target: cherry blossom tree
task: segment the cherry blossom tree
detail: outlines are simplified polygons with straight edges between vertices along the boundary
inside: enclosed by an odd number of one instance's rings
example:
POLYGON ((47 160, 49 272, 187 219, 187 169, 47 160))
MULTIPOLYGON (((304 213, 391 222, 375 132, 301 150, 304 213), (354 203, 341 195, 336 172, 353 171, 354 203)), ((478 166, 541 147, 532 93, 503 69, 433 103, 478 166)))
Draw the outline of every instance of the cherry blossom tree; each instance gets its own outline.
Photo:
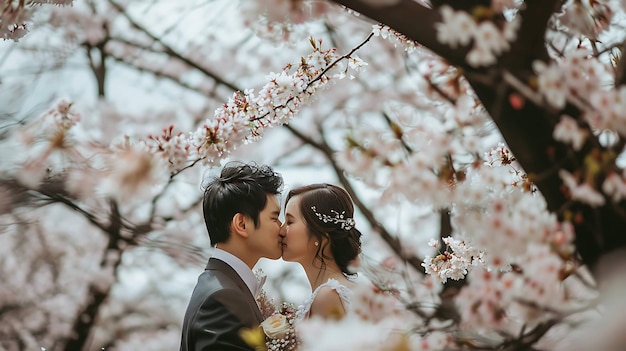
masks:
POLYGON ((7 350, 43 347, 50 349, 169 349, 177 347, 180 315, 158 303, 164 299, 183 309, 186 299, 157 284, 132 296, 123 280, 145 261, 169 261, 169 278, 178 270, 201 267, 207 245, 198 211, 202 172, 229 157, 265 160, 279 167, 326 165, 352 196, 360 211, 357 226, 368 226, 361 271, 377 286, 356 291, 351 316, 331 325, 313 318, 298 327, 303 349, 331 350, 362 347, 407 350, 490 349, 511 350, 588 348, 617 349, 624 331, 618 329, 624 281, 621 266, 624 220, 623 124, 620 120, 624 80, 624 3, 616 1, 420 1, 408 0, 311 2, 290 0, 195 3, 93 1, 60 8, 33 7, 37 2, 7 2, 2 19, 4 38, 14 37, 36 9, 41 27, 13 45, 24 55, 53 53, 40 62, 47 69, 77 65, 87 68, 93 97, 79 101, 59 100, 38 117, 9 119, 5 126, 2 181, 3 276, 10 277, 0 293, 0 345, 7 350), (130 75, 148 77, 147 92, 156 101, 155 84, 173 102, 156 112, 148 107, 136 113, 116 90, 115 77, 130 75), (237 32, 218 17, 242 19, 237 32), (159 256, 145 255, 146 249, 159 251, 159 256))

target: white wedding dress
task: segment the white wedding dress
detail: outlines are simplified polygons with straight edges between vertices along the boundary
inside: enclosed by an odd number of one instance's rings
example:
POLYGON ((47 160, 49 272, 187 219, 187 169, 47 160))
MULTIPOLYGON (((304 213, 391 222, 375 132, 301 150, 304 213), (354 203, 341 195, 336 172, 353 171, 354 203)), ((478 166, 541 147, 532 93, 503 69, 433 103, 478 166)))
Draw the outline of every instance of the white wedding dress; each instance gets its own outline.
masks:
POLYGON ((339 295, 344 306, 347 309, 350 304, 352 296, 351 290, 347 287, 341 284, 336 280, 331 278, 326 282, 322 284, 316 288, 308 299, 303 302, 303 304, 298 306, 296 313, 296 320, 300 320, 308 316, 310 311, 311 306, 316 296, 321 288, 325 286, 328 286, 335 290, 339 295))

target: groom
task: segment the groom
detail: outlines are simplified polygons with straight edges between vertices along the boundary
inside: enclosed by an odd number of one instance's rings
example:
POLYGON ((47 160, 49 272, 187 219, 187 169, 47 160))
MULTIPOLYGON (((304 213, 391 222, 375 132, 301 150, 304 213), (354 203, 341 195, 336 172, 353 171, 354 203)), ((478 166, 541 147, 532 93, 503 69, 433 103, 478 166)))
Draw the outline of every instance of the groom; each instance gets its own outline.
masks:
POLYGON ((205 190, 203 202, 203 212, 211 243, 215 247, 204 272, 199 276, 197 284, 192 294, 183 322, 181 351, 193 351, 210 350, 215 351, 254 350, 239 337, 239 329, 257 327, 263 319, 255 300, 255 296, 260 288, 258 281, 252 271, 253 267, 261 257, 277 259, 281 256, 281 244, 278 195, 283 187, 282 177, 268 166, 255 164, 229 163, 223 169, 220 176, 212 180, 205 190))

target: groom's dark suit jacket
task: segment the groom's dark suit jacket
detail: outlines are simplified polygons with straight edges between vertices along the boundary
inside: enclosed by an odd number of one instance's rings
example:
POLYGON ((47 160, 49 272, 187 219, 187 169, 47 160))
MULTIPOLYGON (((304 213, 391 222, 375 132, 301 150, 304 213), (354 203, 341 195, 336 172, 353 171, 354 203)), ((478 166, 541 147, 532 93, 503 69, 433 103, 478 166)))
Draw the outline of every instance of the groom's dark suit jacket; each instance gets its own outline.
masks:
POLYGON ((255 300, 249 289, 234 269, 224 262, 214 258, 210 258, 204 272, 199 276, 197 284, 192 294, 183 322, 181 345, 180 351, 229 351, 239 350, 254 351, 239 337, 239 330, 244 327, 249 328, 258 327, 263 319, 255 300))

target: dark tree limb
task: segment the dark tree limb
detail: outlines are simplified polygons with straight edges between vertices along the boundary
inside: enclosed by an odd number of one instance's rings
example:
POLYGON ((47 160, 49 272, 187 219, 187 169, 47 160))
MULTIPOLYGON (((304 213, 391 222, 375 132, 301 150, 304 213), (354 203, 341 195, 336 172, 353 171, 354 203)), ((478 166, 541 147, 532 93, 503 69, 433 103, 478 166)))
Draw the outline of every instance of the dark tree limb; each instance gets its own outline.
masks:
MULTIPOLYGON (((73 334, 65 346, 65 350, 70 351, 80 350, 85 351, 91 348, 90 342, 98 316, 98 312, 110 294, 111 290, 111 286, 102 287, 98 282, 89 284, 87 302, 78 312, 72 328, 73 334)), ((108 240, 107 247, 104 252, 100 264, 102 269, 111 269, 116 274, 122 259, 122 254, 124 249, 118 244, 125 239, 121 236, 122 220, 117 205, 115 201, 110 201, 110 212, 109 219, 110 223, 107 228, 108 240)))
POLYGON ((454 49, 446 45, 439 43, 436 37, 435 23, 442 21, 439 13, 435 10, 424 7, 412 0, 400 0, 396 2, 391 6, 381 6, 373 5, 375 1, 349 0, 334 0, 335 3, 342 5, 358 12, 372 19, 388 26, 434 52, 447 60, 452 64, 458 66, 465 66, 465 56, 469 50, 467 47, 458 49, 454 49))

